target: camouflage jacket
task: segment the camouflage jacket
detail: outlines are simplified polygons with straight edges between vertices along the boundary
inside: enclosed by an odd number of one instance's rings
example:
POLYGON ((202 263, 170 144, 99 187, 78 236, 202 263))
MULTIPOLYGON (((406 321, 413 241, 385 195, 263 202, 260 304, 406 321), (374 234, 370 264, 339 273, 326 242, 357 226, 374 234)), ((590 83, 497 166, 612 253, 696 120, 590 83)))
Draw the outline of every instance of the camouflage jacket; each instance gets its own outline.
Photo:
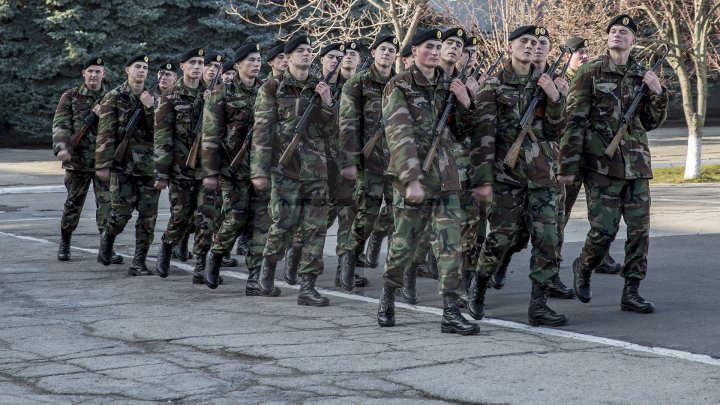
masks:
POLYGON ((631 57, 628 61, 626 74, 619 73, 607 54, 582 66, 578 71, 569 91, 567 112, 568 122, 561 143, 560 173, 566 175, 577 175, 580 169, 593 171, 611 177, 625 179, 652 178, 651 159, 646 131, 659 127, 666 118, 668 98, 667 89, 660 96, 649 91, 641 103, 613 158, 608 158, 604 152, 619 128, 622 116, 641 86, 646 69, 631 57))
MULTIPOLYGON (((339 171, 338 161, 339 127, 337 119, 335 123, 336 124, 332 131, 332 135, 325 141, 326 155, 329 166, 339 171)), ((336 118, 338 117, 340 104, 344 85, 349 79, 344 78, 341 74, 338 73, 337 80, 329 85, 334 103, 332 108, 335 110, 336 118)), ((319 81, 325 79, 319 75, 317 79, 319 81)))
POLYGON ((180 179, 185 180, 196 179, 198 175, 197 170, 190 168, 186 164, 190 149, 195 141, 196 135, 194 131, 197 123, 201 116, 203 100, 204 85, 201 80, 198 88, 194 89, 187 87, 181 78, 161 94, 155 113, 154 130, 154 154, 155 172, 157 179, 180 179))
MULTIPOLYGON (((105 92, 104 87, 97 91, 89 90, 84 83, 79 86, 68 90, 62 94, 54 115, 52 127, 53 135, 53 150, 56 155, 61 150, 70 148, 70 138, 83 127, 85 118, 94 105, 100 100, 105 92)), ((95 171, 95 147, 97 128, 97 120, 94 126, 87 132, 72 151, 70 160, 62 164, 63 169, 86 171, 95 171)))
POLYGON ((295 125, 313 98, 318 80, 310 76, 304 83, 292 77, 288 68, 283 74, 267 81, 260 87, 255 105, 255 118, 251 154, 251 178, 270 177, 271 172, 299 180, 327 180, 327 167, 325 141, 336 132, 336 109, 325 104, 317 97, 318 106, 310 116, 304 134, 287 166, 279 165, 279 159, 293 138, 295 125))
POLYGON ((228 177, 247 180, 250 178, 250 148, 237 170, 231 168, 230 164, 242 146, 245 139, 249 132, 253 128, 255 99, 260 85, 260 80, 256 79, 253 87, 246 87, 237 76, 231 83, 217 86, 207 101, 204 112, 202 146, 202 163, 203 177, 214 176, 218 174, 228 177))
POLYGON ((538 141, 534 143, 529 135, 525 136, 515 167, 511 168, 503 163, 511 146, 518 136, 518 125, 536 89, 540 71, 532 68, 526 81, 515 74, 510 61, 506 61, 504 68, 487 80, 478 98, 479 124, 480 135, 474 137, 471 150, 472 169, 471 180, 472 187, 491 184, 495 181, 530 188, 553 187, 557 185, 554 166, 555 158, 550 141, 558 140, 565 124, 564 117, 565 98, 563 97, 556 103, 543 96, 531 127, 538 141))
MULTIPOLYGON (((464 189, 469 188, 469 171, 471 170, 470 151, 472 141, 472 137, 467 137, 461 141, 455 142, 451 145, 448 146, 449 151, 454 156, 458 166, 459 178, 464 189)), ((446 74, 443 80, 447 82, 448 88, 459 71, 455 66, 451 75, 446 74)), ((477 96, 468 93, 472 100, 475 101, 477 96)), ((463 76, 463 83, 466 79, 466 76, 463 76)))
POLYGON ((154 162, 153 158, 154 144, 154 108, 145 108, 139 101, 139 96, 134 95, 127 81, 106 94, 101 102, 101 106, 96 143, 96 169, 111 168, 117 171, 136 176, 154 176, 154 162), (121 163, 113 160, 115 150, 125 135, 125 126, 131 117, 138 102, 142 109, 136 131, 129 141, 125 157, 121 163))
POLYGON ((386 138, 390 155, 388 174, 393 177, 396 188, 404 189, 410 181, 420 180, 431 193, 462 190, 455 156, 447 150, 455 143, 471 135, 475 117, 474 105, 468 110, 457 104, 452 108, 447 129, 443 134, 429 173, 423 173, 422 166, 433 142, 435 129, 445 107, 449 91, 449 82, 444 78, 442 69, 436 67, 434 79, 428 80, 414 64, 411 68, 391 78, 384 90, 382 107, 386 138))
POLYGON ((383 90, 393 73, 388 77, 382 77, 373 64, 367 69, 354 75, 344 84, 339 109, 339 145, 338 164, 341 169, 347 167, 355 165, 371 173, 382 175, 385 173, 389 159, 389 151, 385 142, 384 127, 382 123, 382 96, 383 90), (380 138, 367 160, 362 153, 363 147, 378 133, 380 138))

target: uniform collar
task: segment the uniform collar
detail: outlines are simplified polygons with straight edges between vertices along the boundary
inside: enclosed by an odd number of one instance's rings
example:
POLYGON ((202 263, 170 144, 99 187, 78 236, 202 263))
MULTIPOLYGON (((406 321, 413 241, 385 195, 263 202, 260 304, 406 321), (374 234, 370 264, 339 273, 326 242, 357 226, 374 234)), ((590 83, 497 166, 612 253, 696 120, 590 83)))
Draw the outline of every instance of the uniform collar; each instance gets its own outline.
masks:
MULTIPOLYGON (((645 70, 631 55, 627 62, 627 70, 624 76, 644 76, 645 70)), ((617 71, 615 63, 611 59, 608 54, 604 54, 601 58, 602 63, 601 70, 606 73, 610 72, 614 73, 623 74, 617 71)))
MULTIPOLYGON (((509 84, 522 84, 520 77, 517 75, 512 67, 511 60, 507 60, 504 64, 503 73, 502 71, 503 78, 503 82, 509 84)), ((540 76, 540 71, 531 64, 530 67, 529 78, 528 83, 531 83, 540 76)))
POLYGON ((427 79, 426 77, 414 63, 409 69, 415 83, 422 86, 436 85, 440 79, 444 76, 444 72, 441 68, 437 67, 435 69, 435 74, 432 80, 427 79))

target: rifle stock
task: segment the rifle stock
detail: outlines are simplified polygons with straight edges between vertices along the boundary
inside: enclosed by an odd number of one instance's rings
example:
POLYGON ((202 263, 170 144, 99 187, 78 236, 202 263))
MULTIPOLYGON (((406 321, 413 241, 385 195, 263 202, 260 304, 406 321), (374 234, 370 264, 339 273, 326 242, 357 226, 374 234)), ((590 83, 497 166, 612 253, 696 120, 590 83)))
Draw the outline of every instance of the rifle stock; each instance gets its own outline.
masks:
POLYGON ((381 126, 376 132, 368 141, 365 145, 362 150, 363 155, 367 160, 371 156, 372 152, 382 136, 384 132, 384 128, 381 126))
MULTIPOLYGON (((197 165, 197 161, 202 134, 202 125, 204 113, 204 110, 201 110, 194 128, 195 138, 192 145, 190 151, 189 149, 188 157, 186 161, 186 165, 190 168, 195 169, 197 165)), ((222 72, 218 71, 213 79, 210 84, 209 90, 212 92, 214 89, 220 77, 222 72)))
POLYGON ((79 143, 91 128, 98 120, 98 117, 91 109, 86 116, 84 120, 84 124, 80 130, 71 136, 69 143, 70 150, 76 148, 79 143))
MULTIPOLYGON (((143 106, 139 95, 133 113, 125 126, 125 135, 116 149, 113 157, 114 161, 121 163, 124 161, 126 154, 128 144, 131 137, 133 137, 139 123, 140 115, 143 111, 143 106)), ((158 79, 150 90, 147 90, 151 93, 154 92, 158 85, 160 80, 158 79)), ((164 74, 165 70, 162 68, 159 72, 159 78, 164 74)))
POLYGON ((251 140, 253 133, 253 129, 251 129, 246 136, 240 149, 231 162, 230 166, 234 169, 238 169, 241 163, 248 151, 250 146, 251 140))

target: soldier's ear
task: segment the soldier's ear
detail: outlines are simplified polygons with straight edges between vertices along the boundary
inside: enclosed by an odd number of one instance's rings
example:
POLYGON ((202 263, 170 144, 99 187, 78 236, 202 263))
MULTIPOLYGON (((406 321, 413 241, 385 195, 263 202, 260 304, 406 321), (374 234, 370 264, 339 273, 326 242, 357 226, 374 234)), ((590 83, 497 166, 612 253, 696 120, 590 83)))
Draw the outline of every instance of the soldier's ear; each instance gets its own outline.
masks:
POLYGON ((371 52, 371 57, 374 59, 375 58, 376 50, 377 49, 372 49, 371 52))

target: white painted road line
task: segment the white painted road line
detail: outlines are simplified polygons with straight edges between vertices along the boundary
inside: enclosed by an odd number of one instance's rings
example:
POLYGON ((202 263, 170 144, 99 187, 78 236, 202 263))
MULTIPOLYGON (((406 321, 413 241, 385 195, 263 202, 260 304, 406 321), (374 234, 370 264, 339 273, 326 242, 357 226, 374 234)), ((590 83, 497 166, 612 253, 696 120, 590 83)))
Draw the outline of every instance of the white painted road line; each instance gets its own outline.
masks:
POLYGON ((6 187, 0 187, 0 195, 7 194, 31 194, 54 193, 65 193, 66 191, 65 186, 59 185, 46 185, 42 186, 28 186, 6 187))

